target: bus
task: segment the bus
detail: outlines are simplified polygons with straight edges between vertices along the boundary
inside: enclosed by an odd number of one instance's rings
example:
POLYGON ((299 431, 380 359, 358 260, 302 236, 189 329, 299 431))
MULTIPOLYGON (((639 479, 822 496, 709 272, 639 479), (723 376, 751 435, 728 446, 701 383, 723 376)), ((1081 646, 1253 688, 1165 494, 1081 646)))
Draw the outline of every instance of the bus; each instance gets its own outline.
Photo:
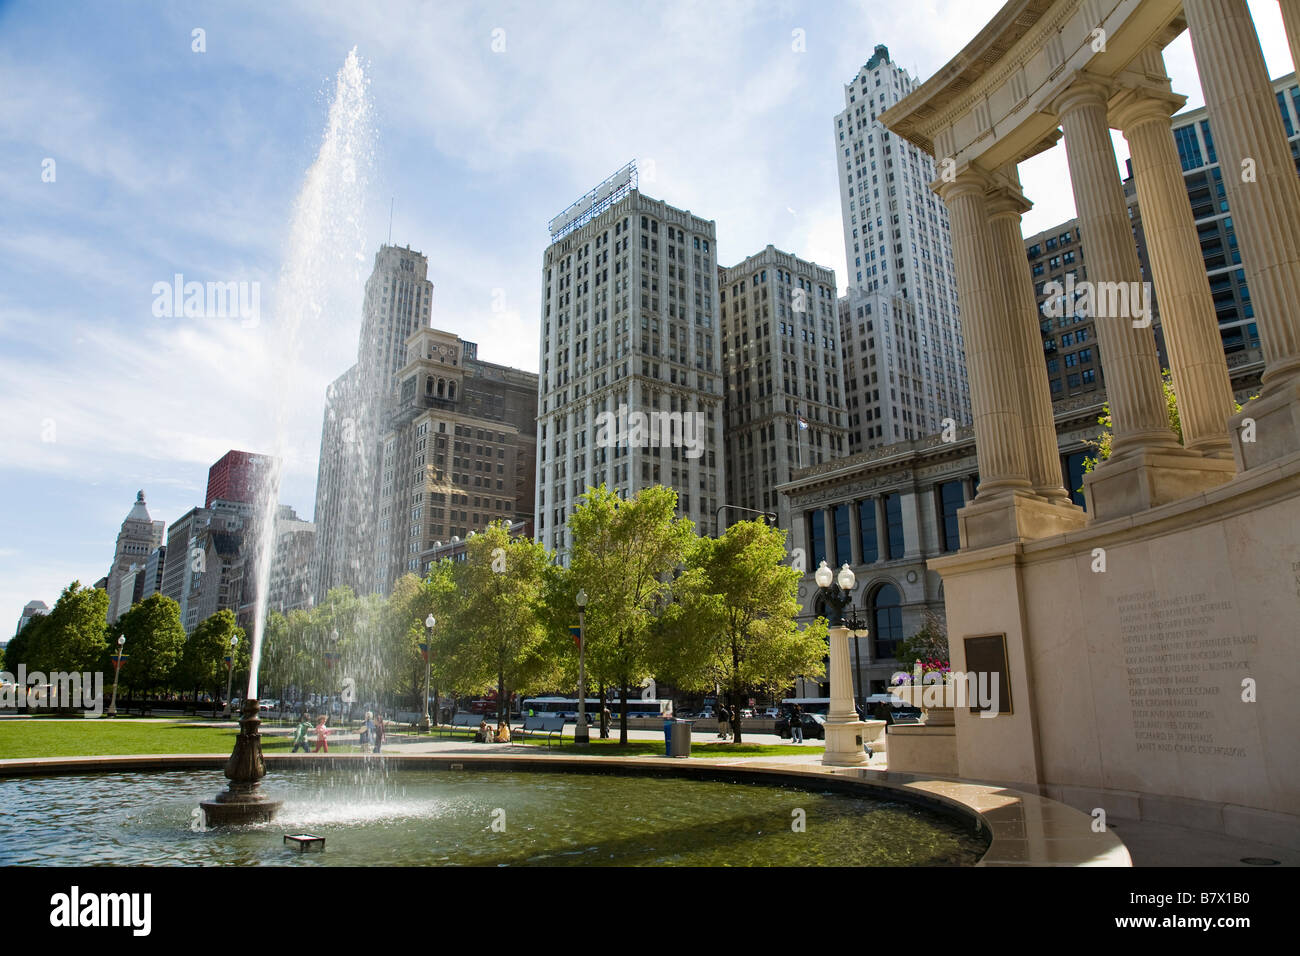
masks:
MULTIPOLYGON (((576 720, 578 708, 578 698, 539 697, 524 699, 521 710, 525 716, 529 714, 561 716, 568 720, 576 720)), ((660 717, 663 713, 673 711, 672 699, 645 699, 633 698, 628 701, 628 717, 660 717)), ((585 702, 585 712, 589 723, 598 722, 601 709, 601 699, 588 697, 585 702)), ((621 705, 619 700, 612 698, 606 702, 613 718, 618 719, 621 705)))

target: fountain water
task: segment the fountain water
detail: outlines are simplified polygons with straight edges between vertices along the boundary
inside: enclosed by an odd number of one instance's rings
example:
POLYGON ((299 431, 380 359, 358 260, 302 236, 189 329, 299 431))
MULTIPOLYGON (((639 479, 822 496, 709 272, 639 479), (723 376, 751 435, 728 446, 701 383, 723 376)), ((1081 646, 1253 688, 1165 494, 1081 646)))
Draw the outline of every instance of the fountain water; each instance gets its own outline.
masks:
POLYGON ((286 257, 275 289, 273 321, 265 348, 278 359, 274 372, 270 408, 275 420, 273 468, 269 471, 259 495, 258 547, 254 557, 255 602, 248 685, 236 745, 224 772, 231 785, 214 800, 202 804, 210 825, 268 820, 279 804, 257 793, 257 784, 266 773, 260 745, 258 698, 259 667, 266 620, 271 560, 276 544, 275 530, 281 473, 289 449, 287 413, 297 385, 301 333, 317 329, 326 313, 325 302, 333 277, 365 260, 361 218, 372 147, 371 112, 367 92, 368 82, 354 47, 338 73, 322 144, 295 202, 286 257))

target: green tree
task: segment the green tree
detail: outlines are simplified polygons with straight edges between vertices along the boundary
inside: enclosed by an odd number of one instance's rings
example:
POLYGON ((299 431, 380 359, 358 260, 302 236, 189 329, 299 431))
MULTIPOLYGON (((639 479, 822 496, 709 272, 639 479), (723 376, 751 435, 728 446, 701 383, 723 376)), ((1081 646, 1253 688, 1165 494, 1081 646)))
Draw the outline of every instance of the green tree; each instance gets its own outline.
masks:
POLYGON ((113 629, 114 643, 118 634, 127 638, 123 649, 127 655, 120 674, 121 683, 135 691, 154 692, 177 685, 175 678, 180 676, 178 669, 187 640, 181 620, 179 603, 156 592, 132 607, 118 621, 113 629))
MULTIPOLYGON (((1105 403, 1097 422, 1103 429, 1097 440, 1083 442, 1096 451, 1096 455, 1084 459, 1084 473, 1091 473, 1101 462, 1110 458, 1113 435, 1113 424, 1109 404, 1105 403)), ((1162 373, 1162 386, 1167 408, 1169 427, 1180 443, 1183 439, 1180 417, 1171 372, 1166 368, 1162 373)), ((1238 412, 1242 411, 1242 406, 1234 401, 1234 411, 1238 412)), ((1082 488, 1075 490, 1081 492, 1082 488)))
MULTIPOLYGON (((225 657, 230 653, 231 637, 238 637, 239 641, 234 665, 237 672, 240 668, 240 653, 242 649, 246 669, 248 654, 244 631, 237 624, 233 611, 226 609, 215 613, 198 624, 186 644, 182 657, 182 672, 196 691, 207 691, 215 700, 225 694, 227 675, 225 657)), ((232 688, 232 697, 238 692, 232 688)))
POLYGON ((467 560, 453 563, 451 573, 458 599, 450 616, 451 629, 458 638, 455 654, 459 679, 496 688, 499 721, 507 720, 510 694, 543 686, 553 680, 556 671, 554 659, 547 654, 542 608, 544 576, 551 559, 543 546, 526 539, 510 537, 508 522, 494 522, 466 542, 467 560))
POLYGON ((47 615, 38 615, 33 617, 23 629, 11 638, 3 652, 3 664, 0 669, 16 676, 18 665, 27 663, 31 658, 32 648, 39 640, 39 636, 47 619, 47 615))
POLYGON ((602 486, 587 489, 567 524, 573 539, 571 563, 573 583, 588 593, 585 641, 588 679, 620 689, 620 743, 627 744, 628 687, 637 686, 653 674, 655 624, 671 602, 671 578, 684 561, 696 534, 689 518, 676 516, 677 494, 673 489, 661 486, 647 487, 628 500, 602 486))
POLYGON ((79 581, 73 581, 63 591, 49 615, 28 625, 26 631, 35 626, 37 630, 28 636, 25 662, 29 672, 37 670, 47 673, 62 671, 93 671, 101 666, 107 643, 107 629, 106 620, 109 600, 106 592, 90 587, 82 587, 79 581))
POLYGON ((684 572, 673 585, 675 601, 665 616, 658 673, 684 689, 704 690, 717 685, 725 687, 735 712, 732 723, 736 744, 743 740, 739 703, 752 692, 775 692, 789 685, 796 676, 819 668, 826 649, 827 625, 822 617, 803 629, 796 622, 801 609, 797 594, 801 573, 786 564, 785 532, 758 521, 744 521, 731 525, 720 538, 697 538, 688 557, 684 572))
POLYGON ((947 662, 950 660, 950 650, 945 621, 934 613, 927 613, 923 627, 918 632, 902 641, 895 654, 900 670, 910 671, 917 661, 936 660, 947 662))

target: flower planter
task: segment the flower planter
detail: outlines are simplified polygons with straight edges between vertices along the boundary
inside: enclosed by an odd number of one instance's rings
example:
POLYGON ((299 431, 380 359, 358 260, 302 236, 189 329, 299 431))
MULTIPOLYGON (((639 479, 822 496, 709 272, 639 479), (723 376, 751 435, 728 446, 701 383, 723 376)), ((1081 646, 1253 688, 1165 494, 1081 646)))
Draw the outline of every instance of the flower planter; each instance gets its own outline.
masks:
MULTIPOLYGON (((913 684, 890 686, 889 692, 908 705, 921 709, 923 713, 922 724, 929 726, 953 726, 955 722, 954 708, 950 706, 926 707, 925 700, 927 687, 940 688, 944 685, 918 685, 913 684)), ((932 701, 938 690, 930 690, 929 695, 932 701)))

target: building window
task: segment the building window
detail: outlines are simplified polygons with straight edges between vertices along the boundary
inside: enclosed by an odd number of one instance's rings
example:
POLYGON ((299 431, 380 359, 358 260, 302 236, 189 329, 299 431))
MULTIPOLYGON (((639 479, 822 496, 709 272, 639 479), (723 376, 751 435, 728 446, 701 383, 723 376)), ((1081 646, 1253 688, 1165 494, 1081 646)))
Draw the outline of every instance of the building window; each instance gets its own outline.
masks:
POLYGON ((860 543, 863 563, 873 563, 879 560, 876 524, 876 511, 874 498, 858 502, 860 532, 861 538, 860 543))
POLYGON ((960 546, 959 526, 956 512, 964 505, 964 496, 960 481, 949 481, 940 486, 940 494, 943 523, 942 530, 944 551, 949 552, 959 550, 960 546))
POLYGON ((901 503, 901 495, 896 493, 885 496, 885 504, 887 531, 888 559, 896 559, 903 556, 905 548, 901 503))
POLYGON ((886 584, 876 590, 870 603, 872 627, 871 628, 875 643, 874 655, 877 660, 894 658, 897 652, 897 646, 903 639, 903 633, 900 594, 892 584, 886 584))
POLYGON ((809 531, 809 538, 811 549, 812 567, 818 567, 823 560, 827 560, 824 522, 822 509, 817 509, 808 513, 809 531))
POLYGON ((850 515, 848 504, 835 506, 833 514, 836 550, 835 565, 851 563, 850 515))

